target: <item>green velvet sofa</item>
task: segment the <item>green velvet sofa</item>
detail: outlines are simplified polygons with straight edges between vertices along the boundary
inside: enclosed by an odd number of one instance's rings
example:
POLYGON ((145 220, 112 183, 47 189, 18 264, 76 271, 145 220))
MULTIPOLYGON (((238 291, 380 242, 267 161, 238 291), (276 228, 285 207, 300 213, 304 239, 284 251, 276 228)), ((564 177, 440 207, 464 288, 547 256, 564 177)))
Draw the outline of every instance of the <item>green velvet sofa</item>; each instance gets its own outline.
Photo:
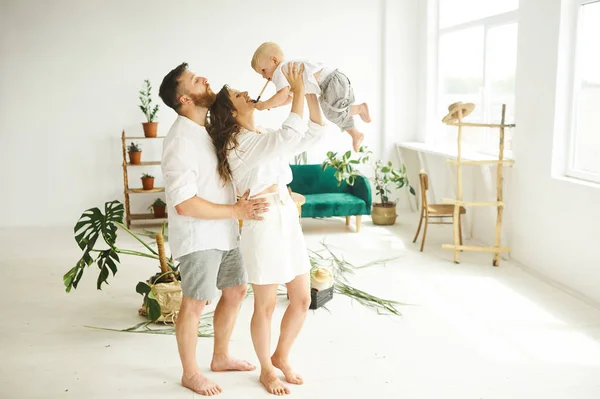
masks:
POLYGON ((306 218, 341 216, 346 216, 346 225, 349 225, 351 216, 356 216, 356 230, 360 230, 361 215, 367 215, 371 214, 372 196, 369 181, 363 176, 358 176, 353 187, 344 182, 339 186, 334 175, 336 171, 332 168, 326 168, 324 172, 320 164, 310 164, 308 165, 290 165, 293 173, 293 179, 289 186, 292 191, 305 196, 306 201, 301 210, 301 217, 306 218))

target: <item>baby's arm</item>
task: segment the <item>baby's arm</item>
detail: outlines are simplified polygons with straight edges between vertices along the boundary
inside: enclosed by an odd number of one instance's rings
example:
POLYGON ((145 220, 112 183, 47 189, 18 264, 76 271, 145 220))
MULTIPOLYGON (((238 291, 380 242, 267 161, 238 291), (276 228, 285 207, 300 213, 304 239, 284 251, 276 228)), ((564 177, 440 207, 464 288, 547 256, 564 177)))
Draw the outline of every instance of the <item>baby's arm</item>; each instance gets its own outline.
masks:
POLYGON ((289 95, 287 99, 281 106, 285 106, 291 104, 293 100, 293 96, 289 95))
POLYGON ((286 86, 278 91, 276 94, 269 99, 265 101, 260 101, 255 104, 255 108, 258 110, 262 110, 274 108, 284 105, 289 104, 288 98, 290 97, 290 87, 286 86))

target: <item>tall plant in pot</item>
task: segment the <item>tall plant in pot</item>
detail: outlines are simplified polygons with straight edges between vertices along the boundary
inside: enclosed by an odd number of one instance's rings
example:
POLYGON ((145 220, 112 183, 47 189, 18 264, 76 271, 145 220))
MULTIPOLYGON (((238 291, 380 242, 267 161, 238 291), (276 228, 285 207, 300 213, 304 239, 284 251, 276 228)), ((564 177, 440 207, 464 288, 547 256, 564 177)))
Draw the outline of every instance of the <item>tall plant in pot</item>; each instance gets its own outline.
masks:
POLYGON ((409 185, 406 168, 405 164, 401 164, 400 168, 394 168, 391 161, 386 164, 379 160, 372 164, 371 161, 372 152, 366 147, 361 147, 354 160, 350 151, 340 156, 331 151, 327 153, 327 158, 322 165, 323 169, 330 167, 336 170, 335 175, 339 186, 344 180, 348 184, 353 186, 357 176, 362 174, 356 169, 356 165, 370 163, 373 167, 374 175, 368 179, 372 181, 375 187, 375 193, 379 197, 379 201, 374 202, 371 216, 374 224, 381 225, 390 225, 395 223, 397 217, 396 210, 396 205, 397 201, 390 201, 391 187, 395 186, 398 189, 405 187, 409 187, 410 193, 416 195, 414 188, 409 185))
POLYGON ((411 194, 416 195, 415 191, 413 187, 409 185, 406 168, 403 163, 400 168, 395 169, 391 161, 386 164, 379 160, 374 164, 374 177, 371 179, 375 186, 375 190, 380 199, 380 202, 374 202, 371 216, 374 224, 383 225, 391 225, 395 223, 397 217, 396 210, 396 206, 397 200, 393 202, 388 198, 391 193, 390 186, 394 186, 398 189, 408 186, 411 194))
POLYGON ((157 137, 157 128, 158 122, 155 122, 157 112, 159 107, 158 104, 152 106, 151 91, 152 87, 149 80, 145 79, 144 82, 144 88, 139 91, 139 99, 141 103, 139 106, 141 110, 144 114, 148 122, 142 122, 145 137, 157 137))

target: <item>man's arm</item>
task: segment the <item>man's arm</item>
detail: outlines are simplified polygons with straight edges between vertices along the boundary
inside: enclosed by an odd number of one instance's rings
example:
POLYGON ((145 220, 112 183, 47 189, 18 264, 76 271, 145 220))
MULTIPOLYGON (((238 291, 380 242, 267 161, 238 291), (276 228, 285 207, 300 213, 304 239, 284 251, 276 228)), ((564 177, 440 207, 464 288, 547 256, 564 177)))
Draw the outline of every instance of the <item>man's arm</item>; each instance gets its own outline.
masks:
POLYGON ((195 196, 175 205, 175 209, 179 215, 193 217, 208 220, 235 219, 242 220, 262 220, 261 214, 268 211, 268 204, 266 198, 259 198, 252 200, 247 200, 249 192, 247 192, 235 205, 227 205, 215 204, 199 197, 195 196))
MULTIPOLYGON (((193 160, 198 159, 199 155, 193 150, 193 146, 187 139, 178 137, 165 148, 162 158, 162 170, 165 183, 165 192, 168 204, 172 204, 178 214, 203 219, 212 220, 236 218, 245 220, 250 219, 260 220, 259 215, 267 210, 268 204, 262 199, 247 201, 248 193, 234 205, 215 204, 202 198, 198 197, 197 184, 198 170, 193 160)), ((210 173, 208 170, 202 173, 210 173)), ((213 173, 218 173, 215 169, 213 173)))

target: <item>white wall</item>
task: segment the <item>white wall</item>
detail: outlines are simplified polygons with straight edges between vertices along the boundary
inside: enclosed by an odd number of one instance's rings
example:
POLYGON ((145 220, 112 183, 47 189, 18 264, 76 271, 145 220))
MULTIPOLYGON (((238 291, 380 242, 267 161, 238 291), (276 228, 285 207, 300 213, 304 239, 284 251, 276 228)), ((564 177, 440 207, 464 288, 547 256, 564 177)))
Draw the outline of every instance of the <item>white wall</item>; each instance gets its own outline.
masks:
MULTIPOLYGON (((400 141, 414 141, 417 136, 418 104, 417 100, 419 75, 420 73, 418 59, 419 44, 417 39, 418 31, 419 0, 397 1, 390 0, 385 3, 385 13, 383 38, 384 42, 383 67, 382 74, 384 114, 382 119, 381 142, 381 150, 376 155, 384 161, 391 160, 397 168, 399 160, 395 148, 395 144, 400 141)), ((396 190, 392 188, 391 200, 398 200, 397 209, 408 209, 409 205, 406 188, 396 190)), ((417 181, 413 179, 412 184, 417 181)))
MULTIPOLYGON (((600 256, 598 250, 600 243, 600 188, 551 177, 554 135, 564 135, 564 126, 555 122, 564 118, 568 110, 563 98, 566 94, 559 83, 565 78, 557 68, 562 61, 565 53, 559 52, 559 36, 567 31, 560 31, 561 11, 561 0, 520 0, 518 64, 516 87, 516 111, 517 127, 514 137, 514 149, 516 160, 512 193, 509 204, 513 209, 513 223, 512 256, 523 264, 548 276, 559 282, 580 292, 595 300, 600 302, 600 256)), ((559 145, 557 152, 564 151, 559 145)))
MULTIPOLYGON (((380 153, 383 144, 382 131, 386 110, 382 107, 384 66, 382 59, 385 1, 341 0, 323 2, 315 0, 295 1, 267 0, 256 3, 243 0, 189 1, 79 1, 55 0, 51 1, 11 0, 1 2, 0 46, 0 186, 2 190, 0 227, 36 225, 73 225, 83 210, 113 199, 123 200, 120 137, 121 129, 140 134, 143 117, 138 108, 137 93, 146 77, 153 83, 155 98, 161 105, 159 131, 164 134, 176 115, 160 102, 156 94, 163 76, 182 61, 188 62, 191 68, 210 79, 213 89, 217 90, 225 83, 257 95, 265 82, 249 67, 250 57, 258 44, 266 40, 279 42, 288 57, 307 57, 322 61, 345 71, 352 81, 357 100, 369 102, 374 121, 370 125, 358 124, 366 133, 366 144, 380 153)), ((331 136, 320 148, 310 154, 309 161, 320 162, 327 150, 350 149, 350 138, 331 125, 331 136)), ((415 15, 409 14, 416 0, 389 1, 396 13, 400 31, 415 24, 415 15)), ((277 125, 285 118, 286 110, 260 112, 257 120, 265 125, 277 125)), ((160 145, 155 141, 144 141, 143 159, 160 156, 160 145)), ((134 211, 147 205, 155 196, 137 197, 134 211)), ((415 77, 401 75, 394 87, 402 88, 415 77)), ((409 109, 395 113, 395 118, 411 117, 409 109)), ((132 183, 136 183, 142 169, 132 169, 132 183)), ((411 58, 401 61, 413 65, 411 58)), ((270 87, 264 95, 274 94, 270 87)))

